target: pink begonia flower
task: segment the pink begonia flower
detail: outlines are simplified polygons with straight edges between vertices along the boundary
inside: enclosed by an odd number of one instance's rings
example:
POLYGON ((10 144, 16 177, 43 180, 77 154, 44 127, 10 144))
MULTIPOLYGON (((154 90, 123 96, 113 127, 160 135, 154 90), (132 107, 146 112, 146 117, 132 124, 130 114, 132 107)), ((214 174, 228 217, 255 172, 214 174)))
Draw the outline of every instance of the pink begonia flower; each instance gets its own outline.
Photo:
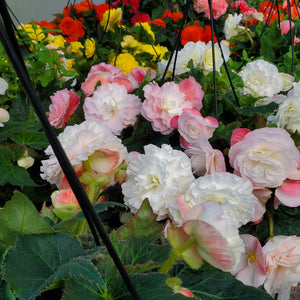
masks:
POLYGON ((232 135, 230 141, 230 146, 232 146, 243 139, 249 132, 251 132, 252 131, 246 128, 238 128, 234 130, 233 129, 232 135))
POLYGON ((181 137, 181 144, 183 148, 188 148, 193 143, 197 142, 197 137, 202 136, 208 139, 212 137, 215 130, 218 126, 218 122, 215 118, 208 116, 203 118, 200 112, 194 109, 188 109, 188 108, 183 110, 183 111, 178 118, 176 117, 171 119, 171 126, 178 127, 178 131, 181 137), (178 121, 178 126, 176 125, 178 121))
MULTIPOLYGON (((290 30, 290 24, 289 20, 287 20, 280 22, 280 24, 281 34, 285 34, 289 32, 290 30)), ((292 29, 294 27, 294 23, 292 22, 291 21, 291 25, 292 29)))
POLYGON ((270 198, 272 194, 272 191, 266 188, 256 187, 258 186, 253 186, 253 193, 258 200, 259 200, 255 207, 255 211, 250 220, 256 224, 260 223, 262 221, 264 213, 266 212, 266 208, 265 206, 267 202, 270 198))
POLYGON ((67 121, 71 120, 72 115, 73 115, 80 103, 80 97, 74 92, 67 89, 62 89, 64 90, 57 91, 54 95, 50 96, 52 103, 49 107, 49 115, 48 119, 51 125, 57 128, 64 128, 67 121))
POLYGON ((0 127, 3 127, 4 126, 3 122, 4 123, 8 121, 10 117, 8 111, 2 108, 0 108, 0 127))
POLYGON ((140 110, 142 103, 138 96, 132 94, 128 94, 126 89, 123 85, 119 85, 116 83, 110 83, 102 86, 98 86, 96 90, 92 96, 85 99, 83 107, 85 118, 87 120, 94 120, 102 123, 111 129, 114 134, 119 135, 123 129, 135 124, 137 117, 140 113, 140 110))
POLYGON ((72 209, 80 210, 80 206, 71 188, 66 188, 68 189, 62 189, 55 191, 51 194, 51 200, 54 207, 54 208, 59 209, 64 208, 62 209, 74 210, 72 209))
POLYGON ((190 158, 193 171, 194 175, 201 176, 207 174, 211 174, 215 172, 226 172, 226 166, 223 153, 217 149, 213 149, 209 142, 207 138, 199 136, 196 142, 191 145, 185 152, 190 158))
MULTIPOLYGON (((95 121, 85 121, 80 124, 66 127, 63 132, 58 135, 58 138, 63 147, 72 166, 78 171, 85 165, 82 163, 91 158, 93 164, 96 168, 95 172, 100 172, 107 175, 111 170, 116 168, 127 159, 127 150, 119 138, 116 137, 107 126, 95 121), (99 164, 93 159, 97 157, 99 160, 99 164), (118 156, 118 160, 114 159, 118 156), (112 152, 116 153, 113 156, 112 152)), ((45 180, 52 184, 55 184, 59 187, 64 175, 52 148, 50 145, 45 151, 45 154, 49 156, 48 160, 42 160, 41 173, 42 171, 41 177, 45 180)), ((115 182, 111 182, 112 185, 115 182)))
MULTIPOLYGON (((228 5, 229 4, 225 1, 227 0, 212 0, 212 7, 214 19, 217 19, 226 12, 228 5)), ((194 0, 194 10, 198 13, 204 12, 206 17, 210 19, 210 11, 209 7, 208 0, 194 0)))
POLYGON ((245 252, 242 254, 239 262, 231 272, 235 277, 246 285, 253 286, 257 288, 263 284, 266 278, 266 264, 264 255, 262 247, 258 239, 252 235, 248 234, 244 234, 240 236, 243 241, 245 245, 245 252))
POLYGON ((240 259, 241 255, 244 251, 244 244, 239 235, 238 230, 229 219, 222 218, 223 210, 217 203, 207 203, 203 204, 200 204, 191 208, 184 216, 182 228, 187 235, 195 239, 198 251, 202 259, 206 261, 213 266, 226 272, 232 270, 236 264, 240 259))
POLYGON ((140 85, 143 81, 145 77, 149 70, 151 72, 150 75, 150 79, 154 79, 156 75, 156 72, 151 70, 152 69, 143 69, 140 67, 139 67, 131 70, 131 74, 138 83, 140 85))
POLYGON ((99 81, 103 85, 110 83, 116 83, 120 85, 125 85, 127 92, 130 92, 138 87, 138 83, 135 79, 131 74, 124 75, 123 71, 116 67, 105 63, 101 63, 93 66, 87 76, 86 80, 82 83, 81 88, 85 95, 89 95, 93 94, 99 81))
POLYGON ((194 77, 190 76, 191 77, 183 79, 179 84, 179 87, 182 92, 185 93, 186 97, 186 101, 189 101, 193 103, 192 107, 199 111, 200 111, 203 106, 202 101, 204 95, 204 91, 202 89, 201 85, 196 81, 194 77))
POLYGON ((153 130, 160 132, 165 135, 169 134, 174 130, 170 123, 172 118, 181 114, 185 108, 193 108, 193 103, 186 100, 186 96, 184 92, 181 91, 179 85, 173 82, 167 82, 160 87, 155 81, 144 86, 143 90, 144 92, 145 100, 142 105, 141 112, 144 118, 151 122, 153 130))
POLYGON ((266 127, 251 131, 240 141, 231 146, 229 153, 229 160, 231 165, 234 169, 235 174, 248 179, 256 186, 262 187, 275 188, 279 187, 283 181, 296 171, 300 154, 294 142, 289 134, 286 130, 279 128, 272 128, 266 127))
POLYGON ((300 180, 294 180, 286 179, 281 186, 278 187, 275 192, 275 208, 276 208, 281 204, 285 206, 292 207, 296 207, 300 206, 300 180))
POLYGON ((264 287, 267 292, 272 295, 276 293, 280 293, 284 289, 291 286, 296 286, 300 280, 300 237, 294 236, 274 236, 264 245, 263 249, 266 260, 267 273, 267 277, 265 282, 264 287))

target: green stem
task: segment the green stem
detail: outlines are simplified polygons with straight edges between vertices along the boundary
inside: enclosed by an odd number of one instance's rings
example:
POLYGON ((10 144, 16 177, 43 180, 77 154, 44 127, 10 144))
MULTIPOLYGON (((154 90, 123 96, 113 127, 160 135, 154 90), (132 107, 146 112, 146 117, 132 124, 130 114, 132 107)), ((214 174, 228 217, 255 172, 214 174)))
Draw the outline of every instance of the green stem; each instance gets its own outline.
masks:
POLYGON ((272 215, 270 211, 268 210, 267 209, 267 214, 269 225, 269 234, 270 238, 274 237, 274 225, 272 215))
POLYGON ((89 184, 87 188, 87 195, 91 203, 94 203, 96 201, 95 197, 96 199, 97 189, 98 185, 95 183, 93 182, 89 184))
POLYGON ((87 234, 88 232, 88 227, 89 229, 87 221, 84 219, 82 220, 81 220, 78 226, 77 232, 78 236, 80 234, 87 234))
POLYGON ((245 32, 249 39, 252 47, 254 46, 254 42, 248 30, 247 21, 245 24, 245 32))

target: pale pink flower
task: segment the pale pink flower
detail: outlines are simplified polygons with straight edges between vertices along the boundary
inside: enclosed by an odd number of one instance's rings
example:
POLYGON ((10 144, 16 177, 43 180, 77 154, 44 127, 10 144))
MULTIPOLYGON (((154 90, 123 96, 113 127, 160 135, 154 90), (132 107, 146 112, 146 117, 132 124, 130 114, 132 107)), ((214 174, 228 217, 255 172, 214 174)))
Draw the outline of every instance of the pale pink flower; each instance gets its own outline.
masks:
POLYGON ((72 209, 80 210, 80 206, 71 188, 66 188, 68 189, 62 189, 55 191, 51 194, 51 200, 53 205, 55 209, 61 209, 74 210, 72 209))
POLYGON ((2 108, 0 108, 0 127, 1 127, 5 126, 2 124, 8 121, 10 117, 8 111, 2 108))
MULTIPOLYGON (((226 12, 228 5, 229 4, 225 1, 227 0, 212 0, 212 7, 214 19, 217 19, 226 12)), ((209 7, 208 0, 194 0, 194 10, 198 13, 204 12, 206 17, 210 19, 210 12, 209 7)))
POLYGON ((102 83, 100 84, 103 85, 110 83, 116 83, 120 85, 125 85, 127 92, 130 92, 138 87, 138 83, 135 79, 131 74, 124 75, 123 71, 118 68, 106 63, 101 63, 93 66, 90 71, 84 83, 82 83, 81 88, 85 95, 89 95, 93 94, 95 90, 98 83, 102 83))
POLYGON ((239 262, 231 272, 235 277, 246 285, 257 287, 261 286, 264 282, 266 278, 266 264, 264 255, 262 247, 258 239, 250 234, 244 234, 240 236, 243 241, 245 245, 245 252, 241 254, 241 257, 239 262))
POLYGON ((263 249, 266 260, 267 273, 267 277, 264 286, 265 290, 270 294, 280 293, 284 289, 290 286, 296 286, 300 280, 300 237, 294 236, 274 236, 264 245, 263 249))
POLYGON ((140 67, 139 67, 131 70, 131 73, 135 80, 140 84, 143 82, 146 75, 150 70, 150 79, 154 79, 156 75, 156 72, 151 70, 152 69, 143 69, 140 67))
POLYGON ((197 142, 198 136, 202 136, 208 139, 212 137, 215 130, 218 126, 218 122, 215 118, 208 116, 204 118, 198 110, 192 109, 187 109, 182 110, 184 111, 177 117, 172 118, 171 124, 174 128, 178 128, 178 132, 180 133, 181 139, 181 144, 183 148, 187 148, 193 143, 197 142))
POLYGON ((253 193, 258 200, 259 200, 255 206, 255 210, 250 220, 256 224, 260 223, 263 219, 263 217, 266 211, 266 209, 265 205, 272 195, 272 191, 266 188, 259 187, 257 186, 253 186, 253 193))
POLYGON ((286 179, 281 186, 278 187, 275 192, 275 208, 277 208, 279 204, 281 204, 290 207, 296 207, 300 206, 300 180, 294 180, 286 179))
POLYGON ((170 123, 172 118, 179 115, 183 112, 184 108, 192 108, 194 104, 190 101, 187 101, 185 93, 181 91, 179 85, 173 82, 167 82, 161 88, 157 83, 153 82, 144 86, 143 90, 144 92, 145 100, 142 105, 141 112, 144 118, 151 122, 153 130, 160 132, 166 135, 172 132, 173 128, 170 123))
POLYGON ((114 134, 119 135, 123 129, 135 124, 138 115, 142 104, 138 96, 132 94, 128 94, 125 87, 116 83, 112 83, 101 86, 98 86, 96 90, 92 96, 86 98, 83 107, 84 113, 86 120, 94 120, 102 123, 111 129, 114 134))
POLYGON ((241 254, 244 252, 244 244, 239 235, 238 230, 230 220, 222 217, 223 213, 223 209, 216 203, 207 203, 203 204, 200 204, 191 208, 188 212, 184 214, 182 227, 185 233, 196 240, 197 249, 202 259, 206 261, 213 266, 226 272, 232 270, 236 264, 240 259, 241 254))
MULTIPOLYGON (((280 24, 281 34, 285 34, 289 32, 290 30, 290 24, 289 20, 287 20, 280 22, 280 24)), ((294 23, 292 22, 291 21, 291 25, 292 29, 294 27, 294 23)))
POLYGON ((286 130, 279 128, 271 128, 265 127, 250 132, 240 141, 231 146, 229 153, 230 164, 234 168, 234 172, 242 177, 247 178, 256 186, 273 188, 281 185, 283 181, 296 171, 299 158, 299 152, 292 139, 286 130))
POLYGON ((50 96, 52 103, 49 107, 49 117, 48 117, 50 124, 56 128, 64 128, 67 121, 71 120, 72 115, 73 115, 80 103, 80 97, 74 92, 67 89, 62 89, 64 90, 57 91, 54 95, 50 96))
MULTIPOLYGON (((61 143, 72 166, 78 171, 83 167, 83 162, 86 162, 91 165, 91 168, 95 168, 94 172, 97 173, 109 174, 113 170, 117 168, 120 164, 124 162, 127 156, 127 149, 122 144, 120 139, 118 138, 104 125, 94 121, 85 121, 81 123, 71 126, 67 126, 63 132, 58 135, 58 138, 61 143)), ((64 175, 52 148, 50 145, 45 151, 45 154, 50 156, 47 160, 42 160, 41 173, 42 171, 41 177, 51 183, 55 184, 59 187, 62 179, 64 175)))
POLYGON ((186 101, 188 101, 192 102, 193 106, 196 110, 200 110, 203 106, 202 101, 204 95, 204 91, 202 89, 201 85, 196 81, 194 77, 190 76, 191 77, 183 79, 179 84, 179 87, 182 92, 185 93, 186 97, 186 101))
POLYGON ((199 136, 196 142, 191 145, 185 152, 190 158, 193 171, 194 175, 201 176, 207 174, 211 174, 215 172, 226 172, 226 167, 223 153, 217 149, 213 149, 209 142, 207 138, 199 136))

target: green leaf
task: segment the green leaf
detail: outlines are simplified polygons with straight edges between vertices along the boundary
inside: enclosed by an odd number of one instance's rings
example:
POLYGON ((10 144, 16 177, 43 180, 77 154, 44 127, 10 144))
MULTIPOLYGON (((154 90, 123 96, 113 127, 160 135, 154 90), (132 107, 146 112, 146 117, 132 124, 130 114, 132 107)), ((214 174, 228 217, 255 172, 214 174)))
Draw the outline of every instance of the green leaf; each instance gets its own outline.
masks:
POLYGON ((272 300, 273 298, 268 294, 254 287, 244 285, 244 284, 236 279, 229 273, 218 270, 207 264, 204 264, 200 270, 194 270, 180 266, 175 267, 173 270, 176 277, 179 277, 182 281, 182 286, 188 288, 195 295, 204 300, 223 300, 227 299, 234 300, 251 300, 255 299, 264 300, 272 300))
POLYGON ((150 235, 154 235, 158 236, 162 234, 163 226, 157 223, 156 219, 157 217, 153 212, 149 202, 146 198, 143 202, 139 210, 127 224, 117 230, 116 233, 118 238, 124 240, 133 235, 137 237, 150 235))
POLYGON ((51 285, 56 278, 64 278, 71 275, 88 277, 94 280, 97 276, 97 272, 95 268, 91 266, 84 260, 75 258, 84 254, 84 250, 80 244, 75 238, 66 234, 58 233, 53 234, 33 234, 20 236, 15 245, 7 255, 4 265, 4 278, 14 290, 20 300, 29 300, 33 299, 40 294, 43 290, 51 285))
POLYGON ((3 209, 0 210, 0 240, 4 243, 12 246, 18 234, 26 233, 24 234, 33 233, 49 233, 54 231, 50 225, 41 217, 36 208, 30 200, 24 195, 20 191, 15 191, 14 195, 10 201, 7 201, 3 209))
POLYGON ((29 146, 36 149, 41 150, 47 147, 49 144, 48 140, 44 132, 33 132, 27 131, 25 132, 17 133, 12 136, 11 139, 17 143, 20 143, 18 144, 29 146))
POLYGON ((253 107, 236 108, 242 115, 247 116, 252 116, 256 114, 263 114, 263 115, 272 113, 278 108, 278 104, 274 102, 272 102, 268 104, 263 106, 253 107))

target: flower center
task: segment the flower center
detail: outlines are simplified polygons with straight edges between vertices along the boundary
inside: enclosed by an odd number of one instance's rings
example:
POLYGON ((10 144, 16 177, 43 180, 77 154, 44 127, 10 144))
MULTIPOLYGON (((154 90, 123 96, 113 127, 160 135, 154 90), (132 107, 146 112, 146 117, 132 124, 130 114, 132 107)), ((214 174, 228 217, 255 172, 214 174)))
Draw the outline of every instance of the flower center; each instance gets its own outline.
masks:
POLYGON ((248 262, 252 262, 256 261, 257 258, 255 253, 250 253, 250 254, 248 258, 248 262))

